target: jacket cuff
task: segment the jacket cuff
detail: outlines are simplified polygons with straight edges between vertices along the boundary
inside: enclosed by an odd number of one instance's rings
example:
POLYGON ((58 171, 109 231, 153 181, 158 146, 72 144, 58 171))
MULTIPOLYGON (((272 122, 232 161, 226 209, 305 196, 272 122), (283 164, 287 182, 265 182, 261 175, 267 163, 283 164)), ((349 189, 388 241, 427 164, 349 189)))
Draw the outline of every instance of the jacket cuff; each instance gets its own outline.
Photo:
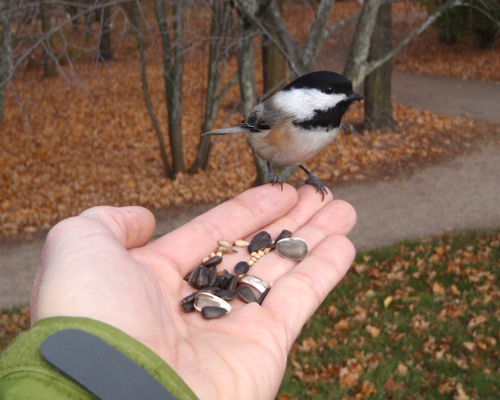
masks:
POLYGON ((179 400, 196 400, 196 396, 186 384, 168 364, 149 348, 118 329, 107 324, 87 318, 73 317, 53 317, 38 321, 29 331, 20 335, 10 347, 5 350, 0 358, 0 398, 5 400, 24 399, 96 399, 93 395, 77 383, 46 362, 40 353, 40 346, 47 337, 58 331, 68 329, 75 329, 87 332, 105 341, 145 369, 179 400))

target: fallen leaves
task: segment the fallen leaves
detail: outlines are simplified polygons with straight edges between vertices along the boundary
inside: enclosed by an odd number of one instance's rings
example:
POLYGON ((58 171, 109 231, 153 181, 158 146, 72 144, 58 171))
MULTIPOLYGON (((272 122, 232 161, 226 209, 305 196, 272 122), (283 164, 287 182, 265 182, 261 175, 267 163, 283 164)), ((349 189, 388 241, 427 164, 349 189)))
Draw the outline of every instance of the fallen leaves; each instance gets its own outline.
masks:
POLYGON ((314 392, 318 398, 358 399, 375 394, 381 398, 403 398, 407 399, 438 398, 441 394, 450 398, 477 400, 481 398, 496 398, 498 393, 499 361, 500 292, 496 286, 500 263, 500 234, 498 230, 490 233, 466 233, 455 236, 444 235, 412 244, 395 246, 391 251, 383 249, 359 255, 353 267, 339 287, 335 289, 316 317, 312 317, 308 328, 299 342, 303 349, 306 343, 310 351, 300 351, 294 346, 290 355, 290 366, 297 383, 307 388, 307 399, 314 392), (335 338, 335 347, 326 344, 335 338), (325 395, 340 392, 339 397, 325 395), (323 332, 317 337, 309 332, 323 332))
MULTIPOLYGON (((138 58, 129 36, 116 36, 117 55, 123 50, 120 58, 105 65, 92 65, 85 62, 75 62, 73 69, 63 66, 63 71, 69 75, 78 73, 78 86, 67 85, 64 78, 40 80, 40 70, 19 70, 13 82, 17 97, 23 101, 21 110, 11 91, 6 99, 0 144, 0 176, 2 195, 0 206, 0 236, 29 235, 50 227, 61 219, 78 214, 87 208, 97 205, 142 205, 153 210, 173 206, 224 201, 251 187, 255 174, 251 152, 243 135, 231 135, 214 139, 208 170, 194 175, 178 174, 174 181, 167 180, 163 170, 156 137, 143 98, 139 74, 138 58)), ((484 136, 483 132, 495 132, 496 127, 484 127, 466 118, 454 118, 395 104, 394 117, 399 124, 394 132, 374 132, 342 136, 307 165, 321 181, 338 183, 380 178, 389 179, 401 171, 415 168, 420 164, 467 151, 469 142, 476 137, 484 136)), ((195 158, 199 138, 205 88, 201 59, 209 55, 200 48, 192 48, 186 61, 183 96, 183 132, 184 156, 188 167, 195 158)), ((236 84, 222 100, 214 128, 239 123, 242 116, 232 111, 240 96, 236 84)), ((293 3, 285 11, 287 17, 301 22, 291 26, 296 36, 306 35, 308 30, 305 19, 312 21, 310 10, 304 13, 301 5, 293 3)), ((151 98, 162 128, 168 126, 163 84, 150 85, 151 98)), ((409 26, 405 18, 417 15, 419 8, 403 3, 394 6, 399 19, 395 21, 396 31, 409 26)), ((334 23, 359 11, 359 6, 354 2, 337 2, 330 22, 334 23)), ((351 127, 362 121, 362 105, 356 104, 346 117, 345 126, 351 127)), ((153 57, 146 71, 150 82, 162 82, 162 75, 153 57)), ((292 176, 290 183, 302 186, 304 177, 300 171, 292 176)), ((260 89, 262 82, 259 53, 256 58, 257 81, 260 89)), ((234 58, 228 61, 227 81, 237 65, 234 58)), ((164 135, 169 157, 168 138, 165 130, 164 135)))

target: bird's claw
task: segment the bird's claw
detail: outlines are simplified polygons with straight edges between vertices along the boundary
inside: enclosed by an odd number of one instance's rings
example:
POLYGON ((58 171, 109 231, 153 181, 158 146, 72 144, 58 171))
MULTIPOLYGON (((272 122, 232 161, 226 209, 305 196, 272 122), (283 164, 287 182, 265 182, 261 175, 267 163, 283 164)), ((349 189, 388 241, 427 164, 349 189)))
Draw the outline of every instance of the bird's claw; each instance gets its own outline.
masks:
POLYGON ((276 183, 280 184, 281 188, 281 192, 283 192, 283 183, 282 179, 278 176, 276 176, 272 173, 270 173, 269 177, 269 181, 272 185, 273 187, 275 183, 276 183))
POLYGON ((313 186, 317 189, 316 193, 321 190, 322 197, 322 201, 324 201, 325 193, 328 194, 328 190, 327 189, 319 180, 315 175, 311 174, 307 177, 309 178, 305 180, 305 184, 309 184, 313 186))

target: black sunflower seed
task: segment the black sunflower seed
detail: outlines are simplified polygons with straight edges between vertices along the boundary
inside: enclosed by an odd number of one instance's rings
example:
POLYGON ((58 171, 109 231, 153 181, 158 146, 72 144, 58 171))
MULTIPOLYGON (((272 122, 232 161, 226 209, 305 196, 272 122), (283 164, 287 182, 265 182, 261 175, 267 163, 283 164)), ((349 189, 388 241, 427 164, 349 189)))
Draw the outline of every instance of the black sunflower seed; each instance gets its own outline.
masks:
POLYGON ((189 278, 188 282, 191 286, 196 287, 198 276, 202 268, 202 266, 200 265, 193 270, 190 275, 189 278))
POLYGON ((196 287, 199 289, 209 286, 209 277, 210 271, 206 268, 202 266, 198 275, 196 283, 196 287))
POLYGON ((194 301, 195 297, 198 292, 199 291, 196 291, 187 296, 183 299, 181 300, 180 304, 181 306, 185 304, 185 303, 192 302, 194 301))
POLYGON ((230 301, 236 298, 237 294, 235 290, 221 290, 217 292, 216 295, 217 296, 227 301, 230 301))
POLYGON ((238 296, 244 301, 248 303, 253 302, 258 302, 258 301, 254 293, 250 287, 246 286, 242 286, 238 287, 237 292, 238 296))
POLYGON ((272 246, 271 245, 272 241, 271 237, 269 233, 265 231, 262 231, 258 233, 252 238, 250 245, 248 246, 248 250, 250 253, 255 252, 264 248, 272 246))
POLYGON ((237 275, 246 274, 249 269, 249 264, 245 261, 241 261, 236 264, 234 269, 234 273, 237 275))
POLYGON ((221 307, 211 306, 207 306, 203 308, 201 312, 202 316, 206 319, 211 319, 219 317, 226 314, 227 310, 221 307))
POLYGON ((208 285, 211 286, 215 285, 215 284, 217 277, 217 269, 215 266, 210 269, 209 277, 209 281, 208 285))
POLYGON ((232 274, 227 273, 227 274, 217 276, 216 283, 215 281, 215 286, 217 286, 221 288, 222 289, 227 289, 227 287, 231 280, 234 275, 232 274))
POLYGON ((190 302, 188 302, 186 303, 181 306, 182 307, 182 311, 186 313, 193 312, 195 309, 194 304, 194 300, 190 302))
POLYGON ((278 237, 275 240, 272 247, 275 248, 276 246, 276 244, 279 240, 291 237, 292 233, 291 231, 286 230, 282 230, 278 237))
POLYGON ((238 283, 237 277, 234 275, 232 275, 232 277, 228 283, 226 287, 227 290, 236 290, 238 283))
POLYGON ((212 294, 216 294, 217 292, 221 290, 218 286, 210 286, 200 289, 200 292, 207 292, 212 294))
POLYGON ((221 263, 223 259, 221 256, 214 256, 203 263, 202 265, 208 268, 215 266, 221 263))

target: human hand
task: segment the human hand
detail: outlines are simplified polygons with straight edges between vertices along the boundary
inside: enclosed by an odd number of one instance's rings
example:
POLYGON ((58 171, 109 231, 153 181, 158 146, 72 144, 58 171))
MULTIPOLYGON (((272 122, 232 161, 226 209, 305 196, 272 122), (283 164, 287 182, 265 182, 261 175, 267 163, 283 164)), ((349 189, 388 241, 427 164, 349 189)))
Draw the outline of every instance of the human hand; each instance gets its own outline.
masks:
MULTIPOLYGON (((282 192, 269 184, 250 190, 200 216, 183 226, 152 242, 147 243, 154 231, 156 221, 149 211, 140 207, 94 207, 79 216, 62 221, 49 232, 44 248, 41 268, 36 278, 31 301, 32 324, 40 319, 57 316, 87 317, 112 325, 146 345, 161 357, 177 372, 200 399, 270 399, 276 395, 285 370, 288 352, 304 324, 348 270, 355 253, 353 246, 345 236, 355 225, 356 216, 351 206, 328 195, 323 203, 311 186, 304 186, 298 192, 288 184, 282 192), (179 301, 194 290, 182 279, 218 246, 217 240, 251 239, 255 233, 265 229, 275 238, 285 228, 308 243, 309 256, 301 262, 286 260, 273 251, 255 263, 248 273, 274 284, 261 307, 255 303, 246 304, 237 299, 231 302, 232 312, 220 318, 205 321, 198 312, 186 314, 180 310, 179 301)), ((245 251, 225 256, 218 269, 226 268, 231 272, 236 262, 249 259, 245 251)))

